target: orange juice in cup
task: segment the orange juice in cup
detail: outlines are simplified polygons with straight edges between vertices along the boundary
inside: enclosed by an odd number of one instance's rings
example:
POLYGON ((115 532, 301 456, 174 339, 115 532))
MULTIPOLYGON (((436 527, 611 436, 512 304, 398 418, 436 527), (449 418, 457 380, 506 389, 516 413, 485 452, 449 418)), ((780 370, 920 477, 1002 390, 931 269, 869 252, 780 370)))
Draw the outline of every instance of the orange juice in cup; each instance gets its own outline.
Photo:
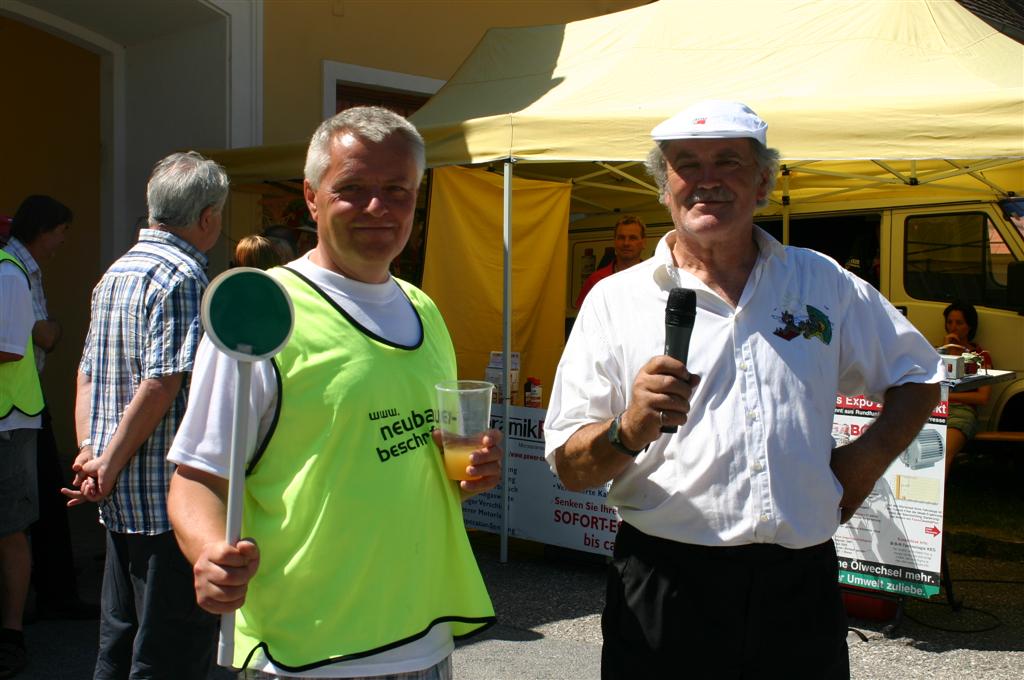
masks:
POLYGON ((467 472, 467 468, 472 464, 470 459, 472 452, 481 448, 481 437, 462 438, 452 437, 444 441, 443 459, 448 478, 454 480, 475 480, 481 478, 470 476, 467 472))
POLYGON ((438 424, 442 435, 444 463, 447 477, 454 480, 471 480, 480 478, 471 476, 467 473, 472 452, 481 448, 483 437, 490 425, 490 411, 494 384, 482 381, 447 381, 436 384, 438 404, 438 424))

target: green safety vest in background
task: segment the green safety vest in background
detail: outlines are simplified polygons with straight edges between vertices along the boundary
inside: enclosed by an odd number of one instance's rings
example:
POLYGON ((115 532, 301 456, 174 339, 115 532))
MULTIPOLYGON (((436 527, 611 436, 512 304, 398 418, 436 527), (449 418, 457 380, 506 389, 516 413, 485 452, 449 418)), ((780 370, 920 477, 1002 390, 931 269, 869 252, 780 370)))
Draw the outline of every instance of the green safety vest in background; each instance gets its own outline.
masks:
POLYGON ((258 647, 281 669, 301 670, 384 651, 424 636, 435 623, 449 621, 455 638, 477 632, 494 621, 494 613, 464 528, 458 487, 445 476, 442 459, 430 435, 435 418, 435 383, 456 377, 455 351, 435 303, 415 287, 399 282, 422 321, 422 342, 415 348, 400 348, 374 336, 354 322, 320 290, 290 269, 269 270, 287 288, 295 308, 295 327, 288 344, 273 360, 279 379, 278 415, 264 446, 250 464, 245 485, 243 535, 254 538, 260 549, 260 564, 236 621, 234 665, 243 668, 258 647))
MULTIPOLYGON (((38 373, 35 364, 32 337, 30 332, 24 354, 20 360, 0 363, 0 419, 6 418, 15 409, 28 416, 35 416, 40 414, 45 406, 38 373)), ((23 264, 14 256, 0 249, 0 261, 11 261, 23 272, 28 280, 28 274, 23 264)))

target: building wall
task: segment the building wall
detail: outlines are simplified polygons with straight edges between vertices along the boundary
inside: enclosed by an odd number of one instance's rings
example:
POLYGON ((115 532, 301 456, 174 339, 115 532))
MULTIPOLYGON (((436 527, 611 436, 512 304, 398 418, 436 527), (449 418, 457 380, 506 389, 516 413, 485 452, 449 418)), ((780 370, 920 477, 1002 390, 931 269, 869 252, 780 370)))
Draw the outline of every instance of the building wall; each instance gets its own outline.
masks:
MULTIPOLYGON (((220 148, 228 146, 229 111, 226 98, 228 69, 226 48, 227 40, 225 22, 216 21, 130 48, 126 52, 126 90, 130 95, 127 101, 127 146, 131 151, 128 159, 126 188, 131 219, 146 214, 145 192, 150 172, 157 161, 174 151, 220 148)), ((134 229, 123 235, 121 253, 135 241, 134 229)), ((223 248, 217 248, 210 258, 220 260, 223 248)))
POLYGON ((442 80, 451 76, 489 27, 522 26, 562 23, 591 17, 646 4, 645 0, 491 0, 487 1, 441 0, 266 0, 264 7, 264 144, 293 142, 308 138, 322 118, 322 61, 328 60, 442 80))
MULTIPOLYGON (((134 41, 108 38, 99 25, 100 44, 88 45, 90 32, 72 30, 78 40, 64 40, 65 18, 57 17, 54 32, 44 32, 16 20, 0 17, 0 63, 32 66, 0 69, 0 84, 8 99, 0 111, 0 132, 5 159, 4 183, 0 183, 0 213, 13 213, 23 196, 36 192, 52 194, 69 205, 76 217, 65 246, 52 261, 43 264, 52 315, 63 323, 66 337, 48 361, 44 382, 62 445, 73 443, 73 388, 75 371, 88 321, 89 293, 105 267, 134 242, 134 220, 145 213, 144 185, 154 162, 171 151, 192 148, 222 148, 239 144, 288 142, 307 138, 322 117, 324 60, 441 80, 451 75, 489 27, 560 23, 643 5, 645 0, 269 0, 250 4, 224 0, 210 0, 231 18, 187 28, 161 38, 134 41), (104 121, 118 100, 124 104, 105 140, 104 121), (238 69, 239 50, 254 57, 249 69, 238 69), (256 85, 232 82, 247 74, 261 72, 256 85), (233 123, 245 119, 245 130, 232 130, 233 123), (104 199, 111 219, 101 220, 104 199), (260 28, 263 53, 259 60, 260 28)), ((233 202, 232 209, 248 223, 260 217, 254 198, 233 202)), ((211 274, 223 270, 230 256, 224 239, 211 254, 211 274)), ((74 25, 77 14, 65 17, 74 25)), ((61 5, 43 4, 51 11, 61 5)))
POLYGON ((88 320, 91 289, 100 273, 99 241, 104 225, 100 224, 100 57, 44 32, 0 16, 0 65, 31 64, 32 68, 0 68, 0 89, 6 97, 0 109, 0 144, 4 157, 0 197, 0 213, 13 215, 24 196, 36 193, 50 194, 70 207, 75 215, 65 243, 51 261, 41 262, 50 315, 61 323, 65 333, 55 351, 48 356, 43 378, 44 391, 53 414, 59 446, 66 452, 74 452, 75 435, 72 426, 75 375, 88 320))

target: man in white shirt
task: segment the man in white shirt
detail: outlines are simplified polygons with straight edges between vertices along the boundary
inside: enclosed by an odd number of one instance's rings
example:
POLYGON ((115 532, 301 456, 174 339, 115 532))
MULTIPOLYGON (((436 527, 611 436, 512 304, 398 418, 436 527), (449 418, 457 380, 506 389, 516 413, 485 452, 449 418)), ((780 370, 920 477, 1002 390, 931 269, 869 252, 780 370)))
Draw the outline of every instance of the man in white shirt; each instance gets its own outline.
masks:
POLYGON ((452 639, 474 633, 493 622, 493 611, 462 526, 460 499, 495 487, 500 477, 500 433, 489 429, 467 470, 473 481, 447 481, 432 429, 436 382, 455 377, 455 353, 437 308, 423 292, 390 276, 389 266, 408 240, 425 159, 422 137, 406 119, 379 107, 354 107, 324 121, 311 140, 305 170, 304 196, 320 235, 315 248, 286 266, 268 271, 289 291, 295 311, 294 333, 275 359, 255 363, 250 394, 250 427, 243 533, 251 537, 231 547, 223 539, 235 372, 233 362, 206 338, 199 347, 187 412, 167 458, 179 465, 171 485, 169 507, 177 538, 194 568, 197 599, 206 610, 222 613, 237 610, 234 666, 247 668, 247 677, 388 678, 440 680, 451 677, 452 639))
MULTIPOLYGON (((35 592, 35 614, 37 618, 96 619, 99 613, 99 606, 84 602, 79 598, 65 497, 58 491, 66 484, 49 408, 45 408, 41 416, 41 427, 37 436, 37 480, 39 500, 39 519, 31 526, 32 582, 35 592)), ((61 324, 50 316, 43 281, 41 264, 54 256, 64 242, 73 218, 70 208, 49 195, 30 195, 21 202, 12 221, 11 238, 5 248, 25 266, 31 282, 32 307, 35 320, 32 331, 36 366, 41 376, 47 355, 55 350, 62 335, 61 324)))
POLYGON ((4 250, 0 250, 0 677, 13 677, 26 665, 27 657, 23 633, 23 614, 30 581, 31 556, 27 530, 38 517, 39 503, 36 479, 36 440, 44 404, 37 370, 33 357, 32 336, 33 318, 30 276, 23 263, 4 250))
POLYGON ((675 226, 647 261, 596 285, 584 304, 560 361, 545 425, 547 458, 567 489, 580 490, 612 482, 609 496, 623 519, 617 538, 603 622, 603 678, 670 677, 682 666, 698 677, 849 677, 845 614, 840 595, 832 533, 855 511, 894 458, 910 443, 938 399, 942 371, 937 355, 920 334, 874 290, 828 258, 812 251, 782 246, 753 223, 754 210, 768 198, 778 167, 778 152, 766 146, 766 124, 746 105, 706 100, 656 126, 648 165, 675 226), (870 395, 885 402, 885 410, 871 429, 853 443, 833 449, 831 426, 836 392, 870 395), (664 356, 664 310, 669 291, 677 286, 696 290, 697 313, 687 361, 664 356), (678 426, 675 434, 661 434, 662 426, 678 426))

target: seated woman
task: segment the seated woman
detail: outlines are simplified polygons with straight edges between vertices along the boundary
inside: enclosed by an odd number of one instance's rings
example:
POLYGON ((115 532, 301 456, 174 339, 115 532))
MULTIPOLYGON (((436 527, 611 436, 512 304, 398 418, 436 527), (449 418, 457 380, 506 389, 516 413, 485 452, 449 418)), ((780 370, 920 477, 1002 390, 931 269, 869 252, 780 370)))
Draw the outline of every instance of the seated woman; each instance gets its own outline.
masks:
MULTIPOLYGON (((974 390, 949 393, 949 414, 947 422, 946 473, 948 477, 954 458, 962 449, 968 440, 975 436, 978 426, 977 409, 986 404, 989 398, 990 389, 987 385, 974 390)), ((967 351, 974 352, 982 356, 984 368, 992 368, 992 362, 989 354, 973 341, 978 329, 978 315, 972 304, 955 301, 944 309, 946 337, 944 346, 940 348, 944 354, 959 355, 967 351)))

